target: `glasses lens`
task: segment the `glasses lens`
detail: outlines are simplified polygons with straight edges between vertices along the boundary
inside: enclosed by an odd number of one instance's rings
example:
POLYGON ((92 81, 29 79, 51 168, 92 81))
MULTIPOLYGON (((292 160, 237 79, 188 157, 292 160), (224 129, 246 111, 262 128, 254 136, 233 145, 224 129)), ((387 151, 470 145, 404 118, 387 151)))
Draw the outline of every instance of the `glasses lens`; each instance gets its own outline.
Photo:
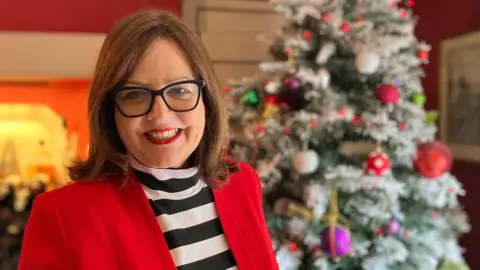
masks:
POLYGON ((151 95, 147 90, 141 89, 130 89, 126 90, 122 90, 116 93, 115 99, 118 106, 122 113, 128 116, 136 116, 145 114, 148 110, 150 106, 151 100, 152 99, 151 95))
POLYGON ((197 84, 193 83, 183 83, 181 84, 176 84, 169 87, 165 90, 164 94, 165 100, 172 110, 177 111, 183 111, 190 110, 194 108, 198 101, 200 90, 197 84))

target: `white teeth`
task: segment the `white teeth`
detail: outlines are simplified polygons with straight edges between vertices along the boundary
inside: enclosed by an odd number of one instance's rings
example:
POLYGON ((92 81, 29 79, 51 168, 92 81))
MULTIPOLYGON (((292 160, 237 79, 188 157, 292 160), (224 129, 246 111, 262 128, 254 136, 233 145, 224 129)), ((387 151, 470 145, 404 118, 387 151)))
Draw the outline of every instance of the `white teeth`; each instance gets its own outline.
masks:
POLYGON ((168 139, 173 137, 177 134, 178 130, 179 129, 175 129, 171 130, 162 132, 148 132, 147 134, 151 137, 157 139, 168 139))

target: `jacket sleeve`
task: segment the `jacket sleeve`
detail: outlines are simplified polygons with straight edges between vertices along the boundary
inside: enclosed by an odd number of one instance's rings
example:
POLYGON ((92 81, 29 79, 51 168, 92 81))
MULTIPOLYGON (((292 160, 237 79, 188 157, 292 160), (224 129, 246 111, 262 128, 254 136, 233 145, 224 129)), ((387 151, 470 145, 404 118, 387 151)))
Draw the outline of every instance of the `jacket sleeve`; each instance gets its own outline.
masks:
POLYGON ((66 232, 59 213, 55 205, 48 200, 48 194, 44 194, 39 196, 35 199, 31 215, 25 228, 18 270, 69 270, 76 269, 73 260, 73 255, 66 236, 66 232))
POLYGON ((249 165, 247 165, 250 176, 253 181, 253 187, 254 198, 253 198, 256 203, 256 211, 257 218, 260 222, 260 227, 259 236, 263 243, 264 242, 268 249, 267 251, 269 255, 267 259, 269 260, 272 266, 275 266, 275 269, 279 269, 272 243, 271 237, 268 230, 263 209, 263 194, 262 190, 261 181, 258 176, 255 170, 249 165))

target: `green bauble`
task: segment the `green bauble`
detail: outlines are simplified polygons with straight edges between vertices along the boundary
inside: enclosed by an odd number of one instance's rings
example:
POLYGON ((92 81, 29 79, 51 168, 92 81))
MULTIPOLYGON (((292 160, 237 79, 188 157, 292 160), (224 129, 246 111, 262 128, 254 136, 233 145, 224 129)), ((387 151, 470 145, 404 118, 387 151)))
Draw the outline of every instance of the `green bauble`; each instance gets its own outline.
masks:
POLYGON ((446 260, 442 262, 439 268, 439 270, 470 270, 470 269, 467 264, 457 262, 453 262, 448 260, 446 260))
POLYGON ((420 93, 414 93, 411 97, 412 102, 419 106, 423 107, 426 101, 426 98, 424 94, 420 93))
POLYGON ((260 100, 259 97, 258 93, 253 89, 250 89, 245 92, 241 100, 241 102, 244 106, 249 107, 254 107, 258 105, 260 100))
POLYGON ((430 125, 435 124, 437 120, 438 116, 438 111, 436 110, 432 110, 427 112, 426 113, 426 119, 425 119, 427 124, 430 125))

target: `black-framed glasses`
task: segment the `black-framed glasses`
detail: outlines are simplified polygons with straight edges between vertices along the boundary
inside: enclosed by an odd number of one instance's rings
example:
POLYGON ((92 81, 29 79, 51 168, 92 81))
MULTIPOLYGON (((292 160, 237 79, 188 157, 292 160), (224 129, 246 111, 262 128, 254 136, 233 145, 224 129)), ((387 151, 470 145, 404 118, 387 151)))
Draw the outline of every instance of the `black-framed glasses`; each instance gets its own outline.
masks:
POLYGON ((202 91, 206 84, 204 80, 184 80, 169 84, 158 90, 153 90, 145 87, 137 86, 123 86, 112 91, 110 94, 121 114, 127 117, 139 117, 148 114, 152 109, 156 97, 160 96, 169 109, 175 112, 185 112, 193 110, 197 107, 202 91))

